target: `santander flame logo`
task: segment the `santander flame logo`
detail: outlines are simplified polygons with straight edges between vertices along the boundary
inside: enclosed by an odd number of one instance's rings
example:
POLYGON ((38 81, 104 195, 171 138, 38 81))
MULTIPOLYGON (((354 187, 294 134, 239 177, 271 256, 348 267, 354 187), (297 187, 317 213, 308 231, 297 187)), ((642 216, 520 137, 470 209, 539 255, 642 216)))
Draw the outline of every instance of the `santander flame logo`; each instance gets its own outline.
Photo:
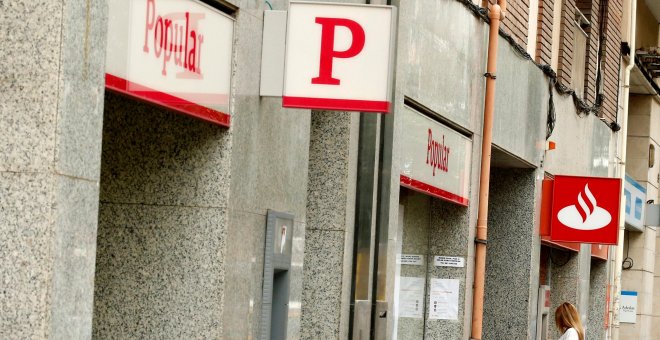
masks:
POLYGON ((604 209, 598 207, 596 199, 589 189, 588 184, 586 184, 583 190, 577 195, 577 205, 572 205, 565 207, 558 212, 557 217, 561 223, 572 229, 583 230, 594 230, 602 228, 608 225, 611 220, 611 215, 604 209))

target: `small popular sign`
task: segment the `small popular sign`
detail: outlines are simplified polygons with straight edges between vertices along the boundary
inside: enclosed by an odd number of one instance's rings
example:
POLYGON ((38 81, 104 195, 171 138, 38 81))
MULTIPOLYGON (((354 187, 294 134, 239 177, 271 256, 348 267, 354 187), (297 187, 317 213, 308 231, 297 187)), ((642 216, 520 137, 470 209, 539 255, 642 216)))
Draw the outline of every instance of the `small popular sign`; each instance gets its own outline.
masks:
POLYGON ((393 45, 395 15, 393 6, 356 5, 348 4, 290 2, 288 14, 283 101, 284 107, 373 112, 389 112, 392 77, 393 45))
POLYGON ((618 236, 618 227, 621 196, 621 179, 612 178, 562 176, 555 176, 554 181, 551 229, 551 240, 556 241, 607 244, 616 245, 618 236))

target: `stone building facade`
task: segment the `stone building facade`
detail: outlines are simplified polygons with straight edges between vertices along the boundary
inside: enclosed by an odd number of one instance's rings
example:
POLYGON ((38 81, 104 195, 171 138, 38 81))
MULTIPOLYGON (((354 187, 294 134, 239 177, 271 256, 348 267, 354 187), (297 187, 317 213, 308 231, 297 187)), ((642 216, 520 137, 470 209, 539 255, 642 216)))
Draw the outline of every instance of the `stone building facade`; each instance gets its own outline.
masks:
MULTIPOLYGON (((289 339, 468 339, 471 327, 475 227, 477 216, 488 32, 480 1, 452 0, 369 1, 396 7, 398 18, 391 113, 384 114, 282 108, 281 98, 260 96, 261 54, 265 10, 287 10, 289 1, 207 0, 203 1, 234 20, 229 127, 223 127, 107 90, 105 74, 109 12, 109 1, 44 1, 0 0, 0 168, 0 337, 10 339, 129 339, 152 338, 254 339, 263 336, 266 323, 289 339), (405 145, 410 115, 425 118, 466 142, 463 204, 407 186, 401 176, 409 150, 405 145), (263 311, 276 297, 265 294, 267 219, 273 211, 291 216, 291 259, 287 278, 286 313, 266 320, 263 311), (435 318, 429 312, 433 284, 457 284, 456 318, 435 318), (422 285, 422 317, 401 316, 403 281, 422 285), (445 267, 434 264, 436 255, 463 259, 464 266, 445 267), (416 264, 401 263, 401 254, 420 255, 416 264)), ((538 315, 539 286, 550 287, 552 312, 563 300, 578 305, 590 339, 602 339, 607 335, 606 298, 612 266, 585 244, 567 248, 541 237, 542 180, 557 174, 614 177, 619 135, 610 127, 618 122, 621 6, 620 0, 579 1, 578 7, 591 22, 585 41, 584 68, 575 70, 569 25, 575 25, 571 1, 561 6, 547 0, 512 1, 500 35, 489 209, 490 213, 483 338, 538 338, 537 325, 554 317, 538 315), (557 143, 556 150, 546 150, 547 139, 557 143)), ((551 338, 559 337, 549 321, 551 338)))

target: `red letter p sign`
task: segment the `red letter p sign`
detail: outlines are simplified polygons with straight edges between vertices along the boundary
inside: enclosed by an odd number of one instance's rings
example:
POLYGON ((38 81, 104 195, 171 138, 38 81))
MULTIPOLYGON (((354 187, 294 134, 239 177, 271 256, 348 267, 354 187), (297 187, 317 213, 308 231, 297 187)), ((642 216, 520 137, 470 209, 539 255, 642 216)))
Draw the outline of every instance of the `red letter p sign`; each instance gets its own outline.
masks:
POLYGON ((365 33, 362 27, 356 22, 350 19, 336 18, 327 18, 317 17, 316 23, 322 25, 319 76, 312 79, 312 84, 340 85, 340 80, 332 77, 333 61, 334 58, 352 58, 359 54, 363 49, 365 42, 365 33), (335 35, 335 26, 343 26, 349 29, 353 38, 351 45, 346 51, 334 51, 335 35))
POLYGON ((355 5, 323 3, 305 3, 291 2, 288 13, 283 102, 284 107, 321 109, 330 110, 376 112, 389 112, 390 107, 392 47, 393 36, 394 8, 390 6, 355 5))

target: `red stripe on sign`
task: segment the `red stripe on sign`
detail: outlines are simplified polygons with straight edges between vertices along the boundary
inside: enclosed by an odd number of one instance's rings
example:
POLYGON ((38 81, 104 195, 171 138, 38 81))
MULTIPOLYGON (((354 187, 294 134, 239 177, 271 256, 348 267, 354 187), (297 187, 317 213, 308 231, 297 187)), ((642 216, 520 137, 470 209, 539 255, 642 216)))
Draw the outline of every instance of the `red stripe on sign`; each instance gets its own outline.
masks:
POLYGON ((453 202, 464 206, 468 206, 469 201, 468 199, 444 190, 427 184, 409 177, 402 174, 400 176, 400 182, 401 186, 423 193, 428 194, 435 197, 453 202))
POLYGON ((384 101, 353 100, 345 99, 312 98, 283 96, 282 107, 296 108, 317 109, 339 111, 350 111, 371 112, 390 113, 390 102, 384 101))
POLYGON ((222 126, 229 127, 230 125, 231 116, 227 114, 180 98, 166 93, 161 92, 110 74, 106 73, 106 89, 122 94, 126 95, 173 110, 222 126))

